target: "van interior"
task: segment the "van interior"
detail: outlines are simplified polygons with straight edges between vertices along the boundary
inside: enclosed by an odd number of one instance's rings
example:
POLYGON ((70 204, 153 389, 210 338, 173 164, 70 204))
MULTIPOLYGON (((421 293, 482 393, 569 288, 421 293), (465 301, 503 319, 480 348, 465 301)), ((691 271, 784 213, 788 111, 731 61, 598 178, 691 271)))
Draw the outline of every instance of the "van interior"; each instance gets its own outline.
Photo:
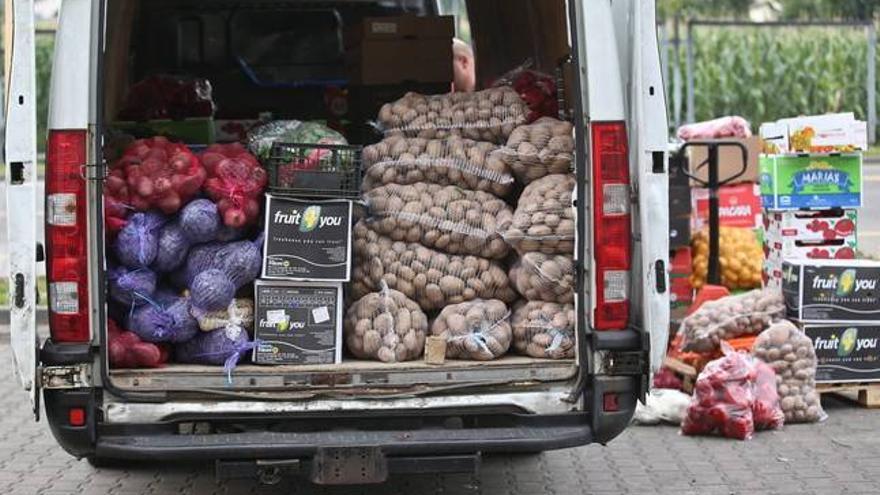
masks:
MULTIPOLYGON (((105 42, 99 72, 101 123, 107 160, 112 160, 111 144, 120 131, 119 122, 139 119, 139 115, 125 115, 129 92, 136 83, 156 74, 205 79, 211 83, 215 142, 227 142, 242 138, 247 127, 270 120, 319 121, 342 133, 352 145, 369 145, 383 138, 373 125, 380 107, 412 91, 430 95, 450 92, 451 81, 398 81, 392 84, 362 84, 354 77, 346 60, 357 25, 368 17, 445 15, 433 0, 328 0, 314 1, 270 0, 111 0, 107 2, 105 42)), ((345 353, 341 364, 264 366, 244 360, 229 374, 220 366, 169 363, 156 369, 109 369, 106 377, 120 391, 148 393, 241 393, 279 399, 326 393, 336 396, 375 396, 453 390, 457 387, 540 387, 548 382, 573 381, 577 378, 579 358, 556 360, 519 356, 512 351, 502 358, 488 361, 447 360, 443 365, 427 365, 423 359, 394 363, 356 359, 345 353)), ((455 15, 456 36, 471 44, 475 53, 477 89, 486 88, 503 75, 527 62, 533 70, 552 75, 559 81, 560 115, 571 120, 578 112, 574 79, 576 58, 572 52, 570 18, 567 0, 461 0, 455 15)), ((122 131, 138 138, 151 136, 153 130, 131 125, 122 131)), ((420 60, 393 60, 388 63, 421 64, 420 60)), ((582 156, 574 162, 583 167, 582 156)))

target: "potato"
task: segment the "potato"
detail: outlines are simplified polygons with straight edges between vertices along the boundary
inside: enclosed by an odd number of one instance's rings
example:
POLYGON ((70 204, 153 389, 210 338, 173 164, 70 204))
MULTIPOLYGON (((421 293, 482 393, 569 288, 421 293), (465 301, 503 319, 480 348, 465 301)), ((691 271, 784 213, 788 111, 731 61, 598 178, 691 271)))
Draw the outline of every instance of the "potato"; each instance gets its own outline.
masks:
POLYGON ((504 240, 520 253, 539 252, 550 254, 574 254, 575 218, 572 202, 572 196, 575 185, 575 177, 571 174, 555 174, 543 177, 526 186, 518 202, 511 225, 504 234, 504 240))
POLYGON ((522 302, 515 307, 511 321, 513 333, 513 346, 518 353, 537 358, 545 358, 556 359, 573 358, 575 354, 575 328, 576 322, 573 304, 561 304, 549 302, 522 302))
POLYGON ((344 322, 344 335, 347 348, 355 356, 362 359, 378 359, 384 362, 396 362, 416 359, 423 353, 428 327, 428 319, 415 302, 409 299, 400 292, 384 286, 380 292, 372 292, 359 299, 348 308, 344 322))
MULTIPOLYGON (((744 294, 730 296, 703 304, 698 310, 684 319, 679 330, 684 336, 681 350, 697 352, 712 352, 717 350, 720 340, 730 339, 742 336, 759 334, 775 322, 781 319, 785 311, 785 306, 780 292, 769 290, 754 290, 744 294)), ((790 348, 783 356, 792 352, 790 348)))
POLYGON ((422 181, 445 186, 457 186, 468 190, 488 192, 498 197, 506 197, 511 191, 515 182, 509 168, 498 154, 499 147, 491 143, 474 141, 454 136, 443 139, 408 138, 400 135, 392 135, 375 145, 367 146, 363 151, 365 169, 362 190, 366 192, 386 184, 397 184, 406 185, 422 181))
POLYGON ((514 130, 507 141, 507 145, 499 150, 499 156, 513 171, 516 176, 522 183, 527 184, 551 174, 566 174, 572 172, 572 168, 575 146, 572 123, 548 117, 544 117, 531 124, 520 126, 514 130))
POLYGON ((541 253, 526 253, 517 260, 511 269, 509 275, 510 280, 514 287, 526 300, 554 302, 565 304, 574 302, 575 270, 573 256, 567 255, 548 255, 541 253))
POLYGON ((444 338, 447 342, 446 357, 452 359, 492 360, 506 353, 510 346, 512 333, 509 321, 510 312, 504 302, 496 299, 490 300, 477 299, 468 302, 446 306, 432 323, 430 334, 444 338))
POLYGON ((512 221, 512 209, 503 201, 488 193, 462 189, 454 186, 442 186, 420 182, 410 185, 389 184, 365 193, 364 198, 370 212, 369 227, 378 233, 389 236, 394 241, 418 242, 425 246, 438 249, 453 254, 469 254, 491 259, 501 259, 507 255, 509 248, 501 236, 512 221))
POLYGON ((479 298, 486 299, 498 299, 508 303, 516 299, 516 294, 511 285, 506 272, 498 262, 479 257, 447 254, 412 242, 395 241, 374 231, 367 221, 361 220, 355 224, 353 238, 355 261, 352 277, 352 294, 355 299, 380 289, 383 281, 391 288, 399 291, 411 299, 415 300, 424 311, 440 310, 450 304, 455 304, 479 298), (411 281, 404 278, 411 277, 411 281))
POLYGON ((401 133, 407 136, 431 139, 440 139, 450 136, 459 136, 473 140, 504 144, 517 125, 525 124, 529 108, 513 88, 505 86, 471 93, 454 93, 438 95, 423 95, 415 93, 409 93, 397 101, 384 105, 380 110, 378 117, 379 125, 388 133, 401 133))
POLYGON ((817 360, 811 339, 792 323, 785 319, 772 325, 757 337, 751 352, 758 358, 768 363, 777 372, 777 387, 786 423, 821 421, 825 416, 815 386, 815 376, 817 360))

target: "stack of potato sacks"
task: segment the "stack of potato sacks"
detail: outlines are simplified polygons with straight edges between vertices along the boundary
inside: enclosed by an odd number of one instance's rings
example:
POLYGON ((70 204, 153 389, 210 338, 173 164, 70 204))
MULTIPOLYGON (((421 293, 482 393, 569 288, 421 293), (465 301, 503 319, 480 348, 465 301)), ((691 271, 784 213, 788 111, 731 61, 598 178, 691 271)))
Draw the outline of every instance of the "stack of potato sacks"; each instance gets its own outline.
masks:
POLYGON ((570 207, 574 178, 568 173, 572 164, 573 141, 570 124, 546 118, 526 126, 527 106, 513 88, 501 87, 478 92, 425 96, 412 93, 380 109, 379 122, 387 134, 381 142, 365 148, 363 197, 368 213, 354 227, 355 264, 352 279, 352 299, 356 301, 347 312, 345 327, 347 348, 356 356, 391 362, 419 358, 428 332, 446 338, 448 358, 491 360, 503 355, 512 347, 520 353, 538 357, 573 357, 573 212, 570 207), (514 195, 520 189, 513 174, 526 186, 518 203, 514 195), (528 300, 515 305, 521 293, 528 300))

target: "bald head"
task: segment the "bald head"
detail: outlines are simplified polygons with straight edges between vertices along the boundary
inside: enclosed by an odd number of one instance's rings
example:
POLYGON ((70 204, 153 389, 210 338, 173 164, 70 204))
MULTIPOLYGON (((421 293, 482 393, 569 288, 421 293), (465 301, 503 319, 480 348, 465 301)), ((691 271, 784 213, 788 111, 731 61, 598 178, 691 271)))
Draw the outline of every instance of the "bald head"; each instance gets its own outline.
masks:
POLYGON ((471 92, 475 90, 476 82, 474 51, 470 45, 459 39, 455 38, 453 42, 454 87, 454 91, 459 92, 471 92))

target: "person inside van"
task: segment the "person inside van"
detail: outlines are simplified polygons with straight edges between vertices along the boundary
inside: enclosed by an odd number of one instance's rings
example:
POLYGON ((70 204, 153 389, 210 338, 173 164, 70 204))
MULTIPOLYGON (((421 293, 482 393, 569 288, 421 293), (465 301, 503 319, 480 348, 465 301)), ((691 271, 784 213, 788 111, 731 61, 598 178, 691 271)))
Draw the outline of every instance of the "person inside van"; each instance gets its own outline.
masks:
POLYGON ((457 38, 453 38, 453 55, 454 75, 453 92, 474 92, 476 84, 475 61, 474 51, 471 46, 467 43, 457 38))

